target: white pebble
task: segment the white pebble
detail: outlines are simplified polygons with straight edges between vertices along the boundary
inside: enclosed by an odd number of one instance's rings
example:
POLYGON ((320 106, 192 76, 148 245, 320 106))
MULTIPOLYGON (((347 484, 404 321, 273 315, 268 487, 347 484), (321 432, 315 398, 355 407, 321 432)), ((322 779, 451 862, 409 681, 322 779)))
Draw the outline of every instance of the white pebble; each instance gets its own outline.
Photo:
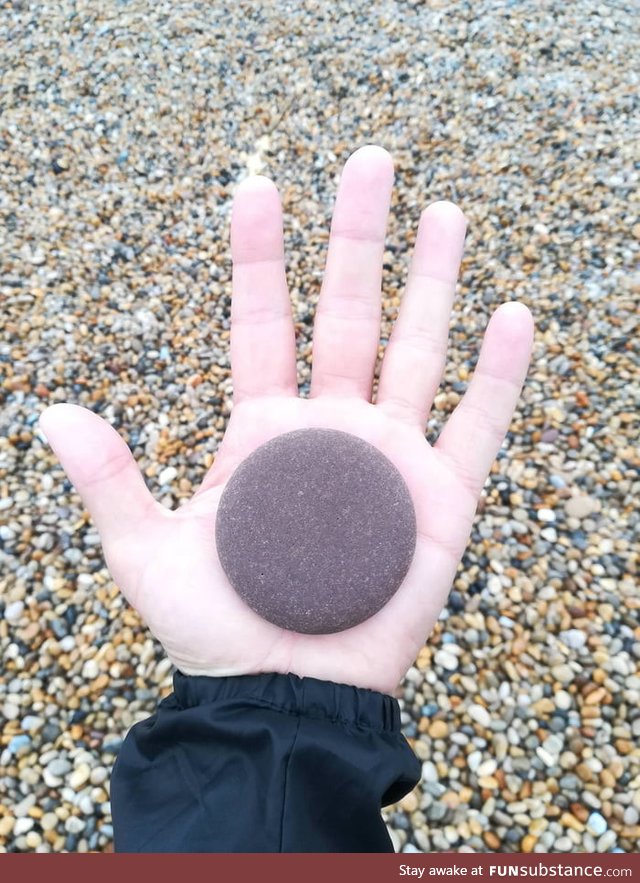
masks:
POLYGON ((24 603, 18 600, 10 604, 5 608, 4 615, 5 620, 11 624, 14 625, 18 623, 24 610, 24 603))
POLYGON ((625 825, 630 826, 634 826, 638 824, 640 817, 638 810, 633 806, 629 806, 624 810, 623 820, 625 825))
POLYGON ((571 518, 582 519, 587 518, 593 511, 598 511, 600 507, 598 501, 586 495, 571 497, 565 503, 565 512, 567 516, 571 518))
POLYGON ((485 728, 489 727, 491 720, 490 715, 486 708, 478 704, 471 704, 468 710, 468 713, 472 720, 478 723, 485 728))
POLYGON ((496 771, 497 767, 496 761, 492 759, 488 759, 479 765, 477 769, 477 774, 479 778, 488 776, 492 776, 496 771))
POLYGON ((170 671, 172 667, 172 662, 167 656, 165 658, 159 661, 155 668, 155 672, 158 679, 164 678, 170 671))
POLYGON ((564 743, 558 734, 550 734, 545 740, 543 744, 546 751, 552 756, 557 757, 561 751, 564 745, 564 743))
POLYGON ((61 785, 63 780, 59 777, 50 772, 48 769, 43 769, 43 779, 45 784, 50 788, 55 788, 61 785))
POLYGON ((2 710, 4 715, 7 720, 14 720, 20 715, 20 708, 12 702, 8 701, 4 703, 2 710))
POLYGON ((99 785, 106 781, 108 777, 108 771, 103 767, 99 766, 91 770, 90 781, 92 785, 99 785))
POLYGON ((588 636, 582 631, 578 629, 570 629, 565 631, 560 632, 560 639, 571 649, 577 650, 582 648, 585 644, 588 636))
POLYGON ((575 676, 572 668, 568 664, 565 663, 557 665, 551 667, 551 673, 554 678, 563 684, 567 684, 572 682, 575 676))
POLYGON ((439 649, 434 656, 434 660, 436 664, 441 666, 448 671, 455 671, 458 667, 458 660, 456 656, 443 649, 439 649))
POLYGON ((609 660, 611 667, 615 672, 624 676, 630 676, 633 672, 633 663, 622 655, 618 655, 613 657, 609 660))
POLYGON ((535 750, 537 755, 543 762, 547 767, 553 767, 556 763, 556 758, 554 757, 547 751, 542 746, 538 746, 535 750))
POLYGON ((468 755, 467 759, 467 763, 468 767, 471 772, 476 772, 481 764, 482 759, 482 755, 480 751, 473 751, 468 755))
POLYGON ((40 821, 40 824, 43 831, 47 831, 55 829, 58 823, 58 818, 54 812, 48 812, 43 815, 40 821))
POLYGON ((600 837, 607 829, 607 823, 604 817, 600 813, 592 812, 587 821, 587 830, 596 837, 600 837))
POLYGON ((17 837, 30 831, 34 823, 34 819, 30 817, 23 817, 16 820, 13 832, 15 837, 17 837))
POLYGON ((158 481, 161 486, 167 485, 174 481, 178 474, 178 472, 176 468, 172 466, 166 466, 160 473, 158 477, 158 481))
POLYGON ((78 807, 84 816, 89 816, 93 815, 94 811, 94 806, 93 802, 88 794, 84 794, 86 795, 81 796, 78 802, 78 807))
POLYGON ((425 761, 422 765, 422 777, 423 781, 428 782, 437 782, 439 778, 435 765, 430 761, 425 761))
POLYGON ((85 662, 82 669, 82 677, 87 680, 92 680, 98 677, 99 672, 99 668, 98 664, 95 659, 90 659, 85 662))

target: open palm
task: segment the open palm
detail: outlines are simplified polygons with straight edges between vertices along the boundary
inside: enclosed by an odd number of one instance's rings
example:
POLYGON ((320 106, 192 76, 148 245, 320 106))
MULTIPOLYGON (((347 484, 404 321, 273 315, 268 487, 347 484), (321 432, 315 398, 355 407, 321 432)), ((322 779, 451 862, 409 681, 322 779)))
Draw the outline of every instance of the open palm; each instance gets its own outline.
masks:
POLYGON ((393 162, 386 150, 372 145, 358 149, 345 164, 335 204, 325 275, 314 324, 312 381, 309 398, 298 397, 295 336, 285 272, 281 205, 275 185, 263 176, 251 176, 236 189, 231 224, 233 275, 231 354, 234 390, 232 415, 214 463, 190 502, 171 512, 150 494, 129 449, 115 429, 92 411, 72 404, 55 404, 44 411, 39 424, 100 531, 106 563, 117 585, 161 643, 175 666, 185 674, 222 676, 264 672, 288 672, 392 693, 416 656, 440 613, 467 543, 481 490, 508 428, 528 368, 533 336, 532 314, 515 301, 498 307, 488 324, 474 377, 434 447, 424 439, 429 411, 444 370, 449 321, 466 228, 465 216, 452 202, 435 202, 422 213, 403 302, 383 359, 376 402, 371 401, 380 330, 382 258, 393 180, 393 162), (305 635, 284 630, 262 619, 240 599, 225 576, 215 550, 215 521, 219 500, 235 468, 261 444, 287 431, 319 427, 346 431, 374 445, 399 469, 410 491, 418 519, 415 556, 400 589, 378 613, 356 627, 330 635, 305 635))

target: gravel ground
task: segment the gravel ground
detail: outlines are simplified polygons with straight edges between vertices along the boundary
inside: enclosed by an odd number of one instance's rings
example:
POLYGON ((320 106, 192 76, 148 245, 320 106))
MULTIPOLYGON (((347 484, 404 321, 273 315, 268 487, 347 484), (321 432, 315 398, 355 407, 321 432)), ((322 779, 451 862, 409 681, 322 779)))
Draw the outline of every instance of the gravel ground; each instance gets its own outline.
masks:
POLYGON ((640 597, 633 580, 638 554, 637 306, 638 208, 638 77, 631 65, 640 30, 630 2, 491 0, 468 2, 296 2, 252 3, 36 2, 6 2, 0 18, 0 286, 3 331, 0 346, 0 653, 0 852, 110 851, 112 842, 108 776, 127 727, 150 714, 170 686, 171 671, 162 651, 120 597, 103 563, 98 535, 35 423, 46 404, 68 400, 99 411, 128 441, 155 495, 171 508, 189 497, 210 465, 232 407, 228 349, 230 297, 229 215, 234 187, 247 173, 265 173, 277 182, 284 206, 288 273, 297 324, 301 394, 308 392, 313 310, 319 291, 337 177, 348 155, 364 143, 380 143, 395 157, 396 181, 385 263, 382 349, 396 314, 420 211, 436 198, 455 199, 470 220, 459 293, 451 323, 450 359, 428 431, 433 440, 468 384, 488 317, 505 299, 526 302, 536 318, 534 361, 508 437, 488 481, 447 609, 398 692, 406 734, 424 764, 421 786, 385 813, 396 849, 408 851, 633 852, 640 837, 640 597))

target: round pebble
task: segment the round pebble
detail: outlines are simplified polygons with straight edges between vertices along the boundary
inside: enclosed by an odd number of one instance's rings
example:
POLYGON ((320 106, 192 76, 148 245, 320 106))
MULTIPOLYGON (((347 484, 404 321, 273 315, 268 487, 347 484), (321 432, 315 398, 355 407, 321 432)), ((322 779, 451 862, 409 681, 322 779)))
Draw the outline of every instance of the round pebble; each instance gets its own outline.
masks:
POLYGON ((605 818, 599 813, 595 812, 591 813, 587 821, 587 830, 596 837, 600 836, 607 830, 607 824, 605 818))
POLYGON ((236 468, 221 497, 216 518, 216 541, 219 558, 228 578, 242 599, 265 619, 284 628, 310 634, 332 633, 355 626, 379 611, 399 588, 413 559, 416 539, 415 514, 410 494, 398 470, 375 447, 349 433, 328 429, 309 429, 285 433, 260 446, 236 468), (283 556, 282 549, 292 550, 292 554, 283 556))

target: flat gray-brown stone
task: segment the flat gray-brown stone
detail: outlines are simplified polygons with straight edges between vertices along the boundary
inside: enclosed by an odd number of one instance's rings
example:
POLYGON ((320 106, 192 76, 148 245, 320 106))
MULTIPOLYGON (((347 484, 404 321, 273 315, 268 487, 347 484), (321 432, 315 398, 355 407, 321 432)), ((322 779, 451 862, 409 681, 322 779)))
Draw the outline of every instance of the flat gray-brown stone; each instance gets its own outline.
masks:
POLYGON ((350 433, 329 429, 305 429, 282 434, 259 447, 237 467, 223 492, 218 509, 215 532, 218 555, 231 584, 247 604, 263 618, 283 628, 309 634, 333 633, 355 626, 379 611, 398 590, 412 562, 416 539, 416 517, 409 491, 399 471, 378 449, 350 433))

